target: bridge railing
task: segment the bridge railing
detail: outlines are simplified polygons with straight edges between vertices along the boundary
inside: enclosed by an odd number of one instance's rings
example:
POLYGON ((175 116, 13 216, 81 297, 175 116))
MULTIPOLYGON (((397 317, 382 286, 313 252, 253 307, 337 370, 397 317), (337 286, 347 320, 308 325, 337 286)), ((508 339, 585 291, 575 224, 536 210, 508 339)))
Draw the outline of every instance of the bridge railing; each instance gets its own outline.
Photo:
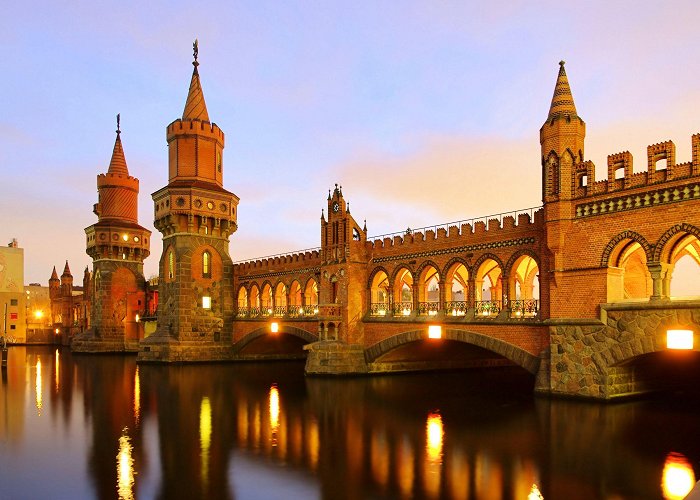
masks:
POLYGON ((485 301, 475 301, 474 309, 475 311, 475 316, 480 317, 493 317, 498 316, 501 310, 503 305, 502 301, 498 300, 489 300, 485 301))
POLYGON ((539 313, 539 300, 535 299, 520 299, 518 300, 513 300, 509 301, 510 318, 535 318, 539 313))
POLYGON ((431 301, 427 302, 418 302, 418 314, 422 316, 436 316, 440 310, 440 303, 437 301, 431 301))
POLYGON ((246 307, 242 306, 237 307, 235 314, 235 318, 263 319, 271 317, 288 317, 292 318, 309 317, 316 317, 319 313, 319 306, 314 304, 303 306, 299 305, 275 306, 275 307, 265 305, 261 307, 257 306, 246 307))

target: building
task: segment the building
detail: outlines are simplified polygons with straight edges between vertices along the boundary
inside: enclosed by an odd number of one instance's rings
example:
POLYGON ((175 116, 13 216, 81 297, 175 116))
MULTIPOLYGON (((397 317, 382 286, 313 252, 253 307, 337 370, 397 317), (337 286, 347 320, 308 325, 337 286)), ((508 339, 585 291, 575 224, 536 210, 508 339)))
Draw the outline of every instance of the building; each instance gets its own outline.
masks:
POLYGON ((91 280, 86 269, 86 289, 92 297, 90 311, 84 318, 91 317, 90 328, 72 340, 72 349, 77 352, 105 352, 138 351, 139 343, 144 337, 144 326, 140 319, 147 313, 147 284, 143 274, 143 261, 149 254, 151 232, 138 224, 138 204, 139 180, 129 174, 121 139, 120 118, 117 114, 116 139, 107 173, 97 175, 98 203, 94 205, 94 212, 98 217, 98 221, 86 229, 86 251, 93 260, 93 271, 91 280))
POLYGON ((4 337, 11 343, 24 343, 26 339, 26 324, 25 297, 23 281, 24 277, 24 250, 20 248, 15 238, 5 247, 0 247, 0 314, 2 314, 2 329, 0 335, 4 337))
POLYGON ((609 155, 603 179, 596 179, 595 165, 585 157, 586 125, 577 110, 563 62, 559 68, 552 100, 540 131, 541 171, 543 206, 530 209, 373 237, 353 217, 340 185, 329 191, 320 220, 320 247, 314 250, 233 263, 227 246, 237 227, 238 197, 224 187, 224 131, 210 119, 200 79, 197 46, 195 42, 194 67, 182 116, 165 127, 168 144, 168 183, 153 194, 155 226, 163 235, 158 284, 156 329, 150 336, 131 333, 137 314, 152 313, 141 265, 148 252, 148 236, 135 220, 137 182, 128 176, 118 132, 113 164, 99 185, 98 223, 86 229, 88 250, 94 261, 91 334, 75 340, 73 348, 87 352, 129 344, 138 347, 138 362, 186 362, 307 357, 306 372, 312 375, 348 375, 445 368, 517 366, 534 375, 536 392, 608 399, 686 383, 700 373, 699 347, 700 313, 700 133, 690 138, 691 161, 676 163, 676 145, 668 141, 647 147, 647 171, 634 173, 630 152, 609 155), (673 291, 680 269, 698 276, 683 297, 673 291), (106 285, 105 274, 129 269, 129 286, 106 285), (679 332, 689 353, 670 358, 672 332, 679 332))
POLYGON ((51 304, 49 288, 38 283, 31 283, 24 287, 26 303, 26 344, 41 344, 54 342, 54 333, 52 328, 51 313, 51 304))
POLYGON ((82 287, 73 285, 74 280, 67 260, 60 279, 54 266, 49 282, 49 295, 51 307, 51 326, 54 336, 52 343, 58 343, 64 345, 70 345, 72 338, 79 333, 85 331, 89 326, 90 311, 92 306, 91 291, 91 277, 88 267, 84 271, 82 287))

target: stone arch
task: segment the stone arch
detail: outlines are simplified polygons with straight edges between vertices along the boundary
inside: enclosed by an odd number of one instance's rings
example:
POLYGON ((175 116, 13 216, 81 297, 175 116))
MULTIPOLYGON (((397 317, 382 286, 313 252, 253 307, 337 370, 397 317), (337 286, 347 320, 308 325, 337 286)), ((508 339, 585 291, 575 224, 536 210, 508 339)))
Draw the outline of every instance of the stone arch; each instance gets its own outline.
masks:
POLYGON ((627 230, 616 235, 606 246, 601 257, 601 267, 608 267, 610 258, 613 252, 619 244, 621 242, 625 240, 631 240, 640 244, 646 255, 647 261, 651 261, 654 249, 644 237, 635 231, 627 230))
POLYGON ((520 249, 512 254, 503 268, 504 273, 510 277, 513 273, 513 266, 518 259, 523 256, 527 256, 533 259, 540 270, 542 268, 539 256, 533 251, 529 249, 520 249))
POLYGON ((653 249, 653 259, 648 259, 657 262, 663 261, 668 262, 670 254, 672 253, 674 244, 685 235, 692 235, 699 239, 700 239, 700 228, 687 223, 682 223, 673 226, 660 237, 653 249))
POLYGON ((319 298, 319 285, 318 281, 315 277, 311 276, 305 282, 303 290, 305 303, 306 306, 317 306, 319 298), (314 284, 316 288, 315 293, 315 298, 312 293, 314 284))
POLYGON ((497 255, 490 253, 485 253, 478 258, 475 262, 471 270, 474 274, 479 268, 483 262, 489 259, 493 260, 499 265, 502 270, 505 270, 505 267, 501 259, 497 255))
POLYGON ((472 273, 472 268, 469 264, 467 260, 461 257, 453 257, 447 262, 441 271, 441 276, 447 276, 452 266, 459 263, 463 265, 467 270, 470 277, 472 273))
MULTIPOLYGON (((504 357, 532 374, 536 374, 539 368, 540 358, 524 350, 517 346, 489 336, 473 332, 448 328, 444 330, 443 339, 452 340, 462 342, 482 348, 504 357)), ((381 356, 402 345, 421 340, 427 339, 427 329, 404 332, 390 337, 374 344, 366 349, 365 358, 368 363, 374 362, 381 356)))
POLYGON ((441 268, 434 261, 430 260, 426 260, 419 265, 416 270, 414 276, 416 279, 420 279, 422 272, 428 267, 433 267, 441 277, 441 268))
POLYGON ((376 266, 369 275, 368 277, 367 284, 367 289, 371 289, 374 278, 379 272, 384 272, 385 274, 388 278, 390 282, 392 281, 392 277, 391 275, 384 266, 376 266))
POLYGON ((401 263, 397 265, 389 276, 390 283, 394 284, 399 274, 403 270, 407 270, 410 272, 411 276, 415 278, 416 273, 412 267, 407 263, 401 263))
MULTIPOLYGON (((244 347, 259 337, 271 334, 270 333, 269 328, 269 324, 265 322, 265 326, 256 329, 246 335, 233 345, 233 352, 236 353, 240 352, 244 347)), ((318 341, 318 336, 303 329, 291 326, 280 324, 278 332, 292 335, 302 339, 308 343, 312 343, 318 341)))

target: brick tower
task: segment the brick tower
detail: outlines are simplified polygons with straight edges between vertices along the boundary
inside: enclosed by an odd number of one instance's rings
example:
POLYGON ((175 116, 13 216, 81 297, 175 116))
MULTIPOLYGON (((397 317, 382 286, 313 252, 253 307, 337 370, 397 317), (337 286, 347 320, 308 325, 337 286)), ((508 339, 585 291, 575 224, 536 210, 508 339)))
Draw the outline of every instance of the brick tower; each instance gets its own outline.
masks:
POLYGON ((561 61, 553 96, 547 118, 540 130, 540 135, 542 166, 542 184, 546 241, 550 255, 544 256, 542 264, 544 272, 540 276, 542 296, 541 295, 543 317, 551 315, 556 318, 558 308, 556 304, 549 304, 549 294, 555 294, 554 288, 567 288, 574 285, 565 283, 572 278, 563 276, 563 271, 567 266, 566 261, 565 236, 570 233, 575 209, 572 200, 574 193, 577 167, 583 164, 584 158, 585 123, 578 115, 564 66, 565 62, 561 61), (547 287, 546 282, 551 279, 551 287, 547 287))
POLYGON ((119 115, 117 115, 116 138, 108 172, 97 176, 98 201, 93 210, 98 217, 98 222, 86 228, 86 252, 93 260, 92 293, 88 292, 91 300, 91 328, 73 339, 72 350, 79 352, 104 352, 137 351, 139 341, 143 336, 142 325, 138 322, 145 312, 145 281, 143 273, 143 261, 149 254, 150 231, 139 225, 137 212, 139 185, 138 179, 129 175, 122 146, 119 115))
POLYGON ((332 194, 330 190, 327 201, 328 211, 328 221, 322 214, 321 221, 321 251, 322 259, 319 288, 319 341, 306 347, 309 352, 306 369, 308 373, 363 373, 367 371, 363 348, 364 334, 362 318, 364 304, 367 300, 366 269, 368 257, 366 246, 366 228, 360 228, 350 213, 349 203, 345 201, 341 188, 336 184, 332 194))
POLYGON ((169 176, 167 185, 152 195, 155 207, 155 226, 163 235, 163 251, 159 266, 159 302, 157 331, 144 343, 138 360, 167 362, 224 359, 229 356, 234 306, 232 278, 232 261, 229 255, 229 237, 236 229, 237 196, 223 188, 223 163, 224 133, 218 126, 210 121, 198 73, 198 48, 195 40, 194 49, 194 68, 187 98, 182 116, 168 125, 166 131, 169 159, 169 176))

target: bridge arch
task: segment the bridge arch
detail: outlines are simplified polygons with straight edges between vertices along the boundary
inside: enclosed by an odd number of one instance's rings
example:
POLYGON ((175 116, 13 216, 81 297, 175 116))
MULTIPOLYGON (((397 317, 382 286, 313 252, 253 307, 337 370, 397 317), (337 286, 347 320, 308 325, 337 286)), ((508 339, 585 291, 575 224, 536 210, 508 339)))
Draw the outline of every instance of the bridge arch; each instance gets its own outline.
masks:
POLYGON ((387 277, 387 279, 390 279, 391 275, 384 266, 376 266, 370 273, 368 277, 367 284, 367 289, 371 289, 373 285, 373 281, 375 277, 378 273, 383 272, 387 277))
MULTIPOLYGON (((485 335, 473 332, 448 328, 444 330, 442 339, 458 341, 479 347, 504 357, 532 374, 536 374, 539 368, 540 358, 528 352, 513 344, 485 335)), ((367 348, 365 352, 366 362, 372 363, 385 354, 402 345, 421 340, 427 339, 427 332, 423 329, 404 332, 385 339, 367 348)))
POLYGON ((656 262, 671 262, 671 256, 677 243, 685 237, 691 235, 700 240, 700 228, 687 223, 682 223, 673 226, 662 235, 659 239, 653 250, 653 256, 652 260, 656 262))
MULTIPOLYGON (((233 344, 233 352, 238 353, 253 341, 263 336, 270 335, 269 324, 265 323, 265 326, 256 329, 246 335, 237 342, 233 344)), ((288 334, 299 338, 308 343, 319 341, 318 336, 300 328, 282 324, 280 323, 278 333, 288 334)))

